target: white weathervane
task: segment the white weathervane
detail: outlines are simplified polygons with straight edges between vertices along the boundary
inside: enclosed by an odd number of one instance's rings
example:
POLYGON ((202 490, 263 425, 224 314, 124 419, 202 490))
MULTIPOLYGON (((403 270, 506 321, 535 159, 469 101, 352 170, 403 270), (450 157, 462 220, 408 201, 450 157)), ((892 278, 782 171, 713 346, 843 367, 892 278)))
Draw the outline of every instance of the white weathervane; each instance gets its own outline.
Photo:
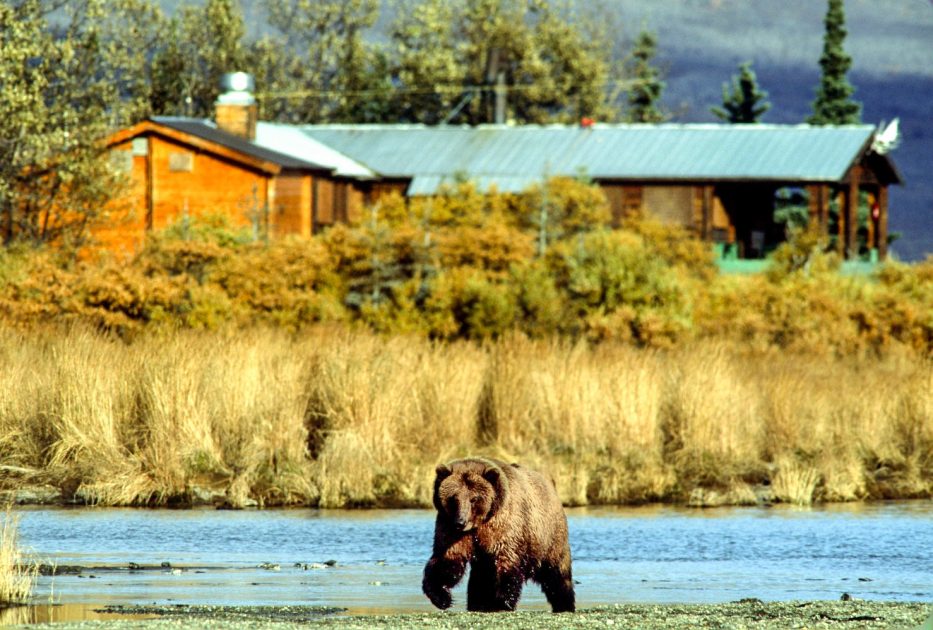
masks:
POLYGON ((887 126, 883 120, 878 127, 871 145, 871 149, 878 154, 885 154, 895 149, 900 143, 899 118, 894 118, 887 126))

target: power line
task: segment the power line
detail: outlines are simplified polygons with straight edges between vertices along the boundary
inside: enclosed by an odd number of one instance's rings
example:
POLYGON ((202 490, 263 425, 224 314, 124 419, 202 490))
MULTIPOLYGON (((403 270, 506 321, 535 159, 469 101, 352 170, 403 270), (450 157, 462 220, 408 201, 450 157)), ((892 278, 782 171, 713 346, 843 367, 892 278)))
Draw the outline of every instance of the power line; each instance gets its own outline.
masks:
MULTIPOLYGON (((416 95, 431 95, 435 94, 456 95, 467 93, 476 94, 497 89, 496 85, 492 84, 482 85, 443 85, 428 87, 418 87, 388 86, 384 88, 372 88, 363 90, 315 89, 280 91, 260 91, 255 94, 257 99, 278 99, 320 97, 361 96, 378 96, 386 93, 416 95)), ((526 92, 538 89, 560 90, 560 87, 552 84, 532 83, 528 84, 500 86, 498 89, 504 89, 506 93, 515 93, 526 92)), ((605 82, 598 86, 602 89, 630 87, 635 82, 630 79, 624 79, 605 82)))

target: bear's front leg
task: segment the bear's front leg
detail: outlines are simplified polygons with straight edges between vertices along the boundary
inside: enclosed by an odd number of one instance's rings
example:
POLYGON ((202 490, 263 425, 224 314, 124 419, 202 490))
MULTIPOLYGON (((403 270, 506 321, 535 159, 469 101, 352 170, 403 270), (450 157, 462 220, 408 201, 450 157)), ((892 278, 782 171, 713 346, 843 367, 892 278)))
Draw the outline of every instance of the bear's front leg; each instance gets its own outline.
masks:
POLYGON ((467 610, 474 612, 493 612, 514 611, 520 598, 524 583, 524 579, 520 571, 497 566, 495 560, 486 554, 478 553, 471 562, 470 575, 467 588, 467 610))
POLYGON ((434 553, 425 566, 422 587, 423 592, 438 609, 448 609, 452 604, 452 596, 450 591, 462 578, 465 572, 467 564, 472 554, 472 536, 463 536, 453 541, 441 531, 439 522, 435 534, 434 553))

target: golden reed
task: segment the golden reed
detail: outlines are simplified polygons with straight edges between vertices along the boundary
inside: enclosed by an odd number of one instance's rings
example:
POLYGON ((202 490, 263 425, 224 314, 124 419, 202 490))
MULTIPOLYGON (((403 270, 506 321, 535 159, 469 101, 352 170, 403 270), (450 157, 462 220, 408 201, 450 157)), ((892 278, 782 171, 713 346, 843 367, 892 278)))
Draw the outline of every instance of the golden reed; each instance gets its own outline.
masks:
POLYGON ((18 518, 8 506, 0 515, 0 614, 5 606, 22 604, 27 601, 32 591, 38 571, 38 566, 26 559, 18 545, 17 536, 18 518))
POLYGON ((129 343, 80 328, 41 333, 0 329, 0 490, 45 484, 61 488, 67 497, 107 505, 156 505, 187 501, 200 492, 211 491, 231 504, 346 506, 429 506, 431 475, 436 462, 470 454, 524 461, 551 473, 566 504, 690 501, 708 504, 771 500, 802 504, 818 501, 929 497, 933 491, 933 362, 908 352, 880 358, 844 358, 771 352, 751 353, 723 343, 697 343, 672 350, 640 350, 624 345, 536 341, 517 336, 486 343, 434 343, 419 337, 383 337, 352 329, 323 327, 297 336, 273 330, 142 335, 129 343))

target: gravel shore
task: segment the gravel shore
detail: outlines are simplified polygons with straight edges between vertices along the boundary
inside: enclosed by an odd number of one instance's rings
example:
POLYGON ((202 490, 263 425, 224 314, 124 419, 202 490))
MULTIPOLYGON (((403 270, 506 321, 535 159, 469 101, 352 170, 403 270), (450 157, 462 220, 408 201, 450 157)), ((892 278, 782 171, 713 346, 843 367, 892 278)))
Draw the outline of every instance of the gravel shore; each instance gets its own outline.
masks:
POLYGON ((556 615, 539 611, 492 614, 453 612, 352 616, 321 607, 134 606, 102 609, 107 612, 118 612, 128 615, 126 620, 87 621, 19 626, 23 628, 47 627, 62 630, 101 628, 111 630, 137 628, 153 629, 164 627, 205 628, 221 627, 234 629, 318 627, 346 629, 393 628, 464 630, 599 628, 637 628, 650 630, 692 628, 726 629, 855 628, 892 628, 933 630, 933 604, 856 601, 766 602, 750 600, 734 603, 710 605, 676 605, 624 604, 580 610, 576 613, 556 615), (132 615, 161 615, 155 619, 138 619, 132 615))

